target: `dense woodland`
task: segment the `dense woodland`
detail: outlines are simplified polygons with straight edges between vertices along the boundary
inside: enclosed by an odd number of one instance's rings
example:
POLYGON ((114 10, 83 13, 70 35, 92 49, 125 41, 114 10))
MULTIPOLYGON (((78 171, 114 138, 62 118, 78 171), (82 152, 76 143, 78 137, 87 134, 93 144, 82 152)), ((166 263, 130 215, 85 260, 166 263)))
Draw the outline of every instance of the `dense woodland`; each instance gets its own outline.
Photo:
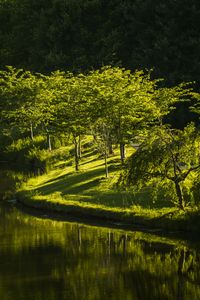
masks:
POLYGON ((162 0, 134 0, 109 0, 52 0, 48 1, 42 0, 0 0, 0 19, 1 23, 0 40, 1 49, 0 54, 0 63, 1 67, 8 65, 44 73, 59 69, 77 72, 99 68, 103 65, 117 65, 131 70, 140 69, 154 69, 155 77, 166 78, 168 83, 175 84, 185 81, 198 81, 200 73, 200 38, 199 34, 200 18, 200 3, 196 0, 187 1, 175 0, 166 1, 162 0))
MULTIPOLYGON (((59 69, 64 71, 81 72, 99 68, 105 65, 120 66, 133 71, 137 70, 152 69, 154 78, 165 78, 165 85, 175 85, 182 82, 195 81, 195 88, 198 89, 200 70, 200 38, 199 33, 200 5, 198 0, 186 1, 177 0, 163 1, 139 0, 135 1, 129 0, 124 1, 118 0, 107 1, 103 0, 52 0, 48 1, 40 0, 0 0, 0 7, 0 67, 3 68, 8 65, 46 74, 59 69)), ((196 116, 190 112, 187 104, 180 105, 174 114, 170 115, 169 120, 174 127, 182 128, 196 116)))
POLYGON ((81 154, 80 140, 85 135, 92 134, 100 152, 104 156, 106 165, 107 156, 112 154, 114 144, 119 146, 121 162, 124 166, 126 145, 136 143, 140 146, 138 151, 130 160, 122 181, 128 184, 137 184, 139 188, 143 181, 159 177, 163 183, 166 179, 174 185, 180 209, 184 207, 184 183, 192 173, 197 183, 199 164, 199 133, 197 129, 199 110, 200 38, 199 32, 200 4, 198 0, 186 1, 175 0, 165 1, 138 0, 134 1, 104 0, 53 0, 49 1, 37 0, 0 0, 0 7, 0 67, 0 95, 1 157, 7 159, 6 153, 16 152, 17 148, 29 147, 29 160, 33 163, 40 144, 39 137, 46 137, 48 150, 52 149, 52 139, 61 145, 62 141, 70 138, 74 145, 75 169, 79 171, 79 161, 81 154), (19 146, 19 139, 25 140, 19 146))
MULTIPOLYGON (((3 69, 7 65, 46 74, 52 71, 61 70, 76 72, 82 72, 99 68, 105 65, 119 66, 134 71, 154 68, 153 78, 165 78, 165 84, 174 85, 187 81, 197 81, 195 86, 198 90, 200 70, 200 38, 199 34, 200 4, 197 0, 188 1, 174 0, 165 1, 139 0, 134 1, 130 0, 123 1, 119 0, 75 0, 52 0, 48 1, 40 0, 0 0, 0 7, 0 65, 3 69)), ((195 117, 189 112, 187 103, 184 105, 178 105, 176 113, 168 118, 174 127, 182 128, 195 117)))

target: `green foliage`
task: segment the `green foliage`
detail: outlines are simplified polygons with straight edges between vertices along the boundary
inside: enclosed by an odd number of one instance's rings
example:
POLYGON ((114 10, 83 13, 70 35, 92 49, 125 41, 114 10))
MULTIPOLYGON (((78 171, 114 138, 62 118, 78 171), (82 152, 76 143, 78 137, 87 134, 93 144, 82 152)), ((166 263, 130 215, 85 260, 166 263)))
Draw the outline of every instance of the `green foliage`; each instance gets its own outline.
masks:
POLYGON ((41 136, 37 136, 33 141, 29 138, 24 139, 20 139, 16 141, 9 145, 4 153, 5 160, 9 161, 11 165, 11 167, 13 163, 16 169, 17 168, 25 171, 29 171, 35 174, 38 173, 42 172, 47 171, 50 165, 51 154, 46 150, 42 150, 45 148, 45 142, 46 144, 45 138, 41 136))
POLYGON ((162 195, 166 194, 163 183, 167 180, 173 182, 181 209, 184 202, 182 193, 186 195, 185 200, 190 199, 190 193, 184 184, 186 178, 199 168, 198 161, 199 137, 193 125, 187 126, 184 131, 172 130, 164 126, 154 126, 162 123, 162 119, 167 116, 177 103, 193 98, 198 99, 199 95, 193 91, 189 84, 181 84, 170 88, 160 87, 160 80, 151 80, 152 73, 140 71, 132 72, 123 68, 107 66, 95 71, 91 71, 87 74, 74 74, 69 72, 59 71, 52 72, 50 75, 34 74, 30 72, 10 67, 0 72, 1 85, 0 90, 1 104, 0 120, 3 131, 3 136, 8 135, 13 142, 7 146, 7 158, 11 161, 28 167, 34 172, 44 172, 51 163, 55 152, 49 153, 52 149, 52 138, 61 144, 63 139, 71 139, 74 145, 75 168, 78 172, 81 155, 81 136, 92 133, 105 160, 106 175, 108 175, 107 161, 108 151, 112 150, 112 144, 119 144, 122 165, 125 157, 125 145, 137 141, 139 148, 133 158, 138 162, 130 164, 128 174, 126 178, 127 184, 132 183, 141 186, 155 177, 160 177, 162 195), (20 140, 16 142, 15 138, 19 136, 26 137, 28 133, 32 139, 20 140), (20 132, 18 136, 13 134, 14 129, 20 132), (42 134, 42 141, 37 135, 42 134), (48 145, 49 152, 45 151, 48 145))
POLYGON ((139 0, 135 1, 129 0, 125 1, 114 0, 107 2, 100 0, 87 1, 83 0, 75 1, 71 0, 61 1, 50 0, 48 1, 22 0, 8 1, 0 1, 0 15, 2 27, 0 33, 0 42, 1 46, 0 57, 0 66, 13 65, 46 73, 57 69, 86 70, 110 64, 115 65, 121 65, 127 68, 135 69, 154 68, 157 77, 166 77, 171 84, 175 84, 185 81, 199 80, 199 19, 200 12, 198 0, 184 1, 153 1, 149 0, 143 1, 139 0))
POLYGON ((198 174, 195 178, 193 182, 193 185, 191 189, 192 189, 193 197, 193 205, 199 206, 200 204, 200 175, 198 172, 198 174))
POLYGON ((45 138, 42 136, 36 136, 33 141, 30 138, 20 139, 14 142, 10 145, 7 148, 7 152, 18 152, 23 151, 27 152, 32 146, 39 149, 43 149, 45 145, 45 138))
POLYGON ((130 185, 136 185, 139 189, 146 185, 151 179, 156 178, 158 179, 158 183, 162 182, 162 184, 166 181, 173 182, 179 207, 183 209, 184 203, 189 194, 187 187, 185 184, 186 179, 194 173, 200 168, 199 159, 200 140, 199 133, 192 123, 183 130, 185 131, 176 130, 172 130, 164 126, 152 128, 146 138, 140 146, 138 150, 132 155, 127 164, 127 170, 125 170, 123 180, 130 185))

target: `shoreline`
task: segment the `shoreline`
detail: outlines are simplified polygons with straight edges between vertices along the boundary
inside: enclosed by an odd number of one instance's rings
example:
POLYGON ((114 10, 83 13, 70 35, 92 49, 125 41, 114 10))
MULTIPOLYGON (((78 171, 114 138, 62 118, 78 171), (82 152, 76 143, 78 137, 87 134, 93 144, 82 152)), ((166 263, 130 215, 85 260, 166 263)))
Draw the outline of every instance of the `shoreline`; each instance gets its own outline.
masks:
POLYGON ((54 214, 58 220, 77 220, 77 222, 89 222, 100 224, 105 223, 109 226, 126 229, 148 232, 154 234, 169 236, 182 236, 195 235, 200 232, 199 215, 199 211, 195 212, 184 212, 185 218, 183 217, 183 213, 175 209, 171 212, 158 217, 147 217, 137 214, 133 211, 123 209, 116 210, 99 208, 90 206, 83 206, 66 203, 55 202, 48 200, 37 200, 27 197, 26 198, 22 192, 16 194, 17 203, 28 209, 33 209, 38 212, 42 212, 46 214, 54 214), (194 223, 194 219, 198 218, 198 222, 194 223))
MULTIPOLYGON (((200 207, 188 207, 183 211, 179 210, 176 206, 170 204, 170 199, 160 197, 157 202, 151 197, 148 188, 140 193, 128 191, 122 191, 115 188, 117 180, 120 175, 121 169, 119 158, 119 149, 115 151, 114 155, 108 158, 109 170, 109 177, 105 179, 104 160, 98 156, 94 149, 85 144, 83 146, 81 169, 78 173, 74 171, 74 165, 69 163, 71 160, 71 156, 67 159, 61 159, 54 163, 54 168, 39 176, 30 178, 19 186, 15 194, 17 201, 27 207, 35 209, 58 214, 65 217, 72 218, 74 217, 86 220, 90 220, 119 224, 124 227, 139 228, 146 231, 163 232, 167 234, 171 232, 175 232, 183 234, 192 234, 196 235, 200 233, 200 207)), ((127 148, 129 155, 133 152, 132 148, 127 148)), ((70 145, 64 152, 70 151, 70 145)))

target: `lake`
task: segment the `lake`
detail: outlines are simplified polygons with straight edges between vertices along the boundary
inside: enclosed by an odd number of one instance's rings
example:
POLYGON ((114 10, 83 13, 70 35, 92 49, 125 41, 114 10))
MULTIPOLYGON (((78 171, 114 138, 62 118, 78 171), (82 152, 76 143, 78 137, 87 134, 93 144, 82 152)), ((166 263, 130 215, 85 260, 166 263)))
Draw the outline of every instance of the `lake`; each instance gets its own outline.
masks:
POLYGON ((53 300, 90 299, 149 300, 163 299, 178 300, 195 300, 200 299, 200 258, 199 245, 184 241, 178 241, 146 233, 105 228, 85 225, 72 222, 61 221, 48 219, 48 215, 40 216, 33 216, 16 207, 12 202, 0 201, 0 300, 53 300))

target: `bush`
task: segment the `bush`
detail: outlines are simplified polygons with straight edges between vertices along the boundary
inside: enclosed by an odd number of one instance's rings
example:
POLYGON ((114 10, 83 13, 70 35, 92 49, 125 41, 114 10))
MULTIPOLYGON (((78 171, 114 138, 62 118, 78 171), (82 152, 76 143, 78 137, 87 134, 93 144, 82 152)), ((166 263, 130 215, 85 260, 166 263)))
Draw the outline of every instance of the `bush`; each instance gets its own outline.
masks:
POLYGON ((44 150, 46 143, 46 138, 42 136, 36 136, 33 141, 29 138, 21 139, 19 139, 8 146, 7 147, 5 153, 5 159, 10 163, 15 166, 15 168, 22 170, 30 171, 31 173, 38 174, 42 173, 48 170, 50 165, 51 158, 51 154, 48 150, 44 150))

